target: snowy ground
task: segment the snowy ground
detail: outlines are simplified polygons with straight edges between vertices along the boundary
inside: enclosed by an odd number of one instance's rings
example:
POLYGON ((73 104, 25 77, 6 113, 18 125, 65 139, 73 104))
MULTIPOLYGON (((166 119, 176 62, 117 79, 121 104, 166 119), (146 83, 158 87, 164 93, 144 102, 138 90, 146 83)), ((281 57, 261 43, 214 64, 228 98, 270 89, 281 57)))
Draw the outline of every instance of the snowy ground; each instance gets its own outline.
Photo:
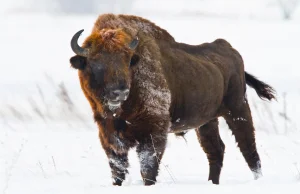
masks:
POLYGON ((248 169, 229 132, 224 129, 220 130, 222 137, 227 147, 226 150, 224 166, 221 177, 221 184, 216 186, 207 181, 208 165, 204 154, 197 142, 193 131, 187 137, 188 142, 171 136, 161 169, 158 184, 153 188, 144 188, 139 174, 139 164, 134 151, 130 152, 131 165, 129 178, 124 184, 126 188, 115 188, 111 187, 110 171, 106 157, 99 144, 96 130, 87 130, 83 127, 68 126, 64 124, 34 124, 25 127, 15 126, 15 130, 7 130, 1 137, 1 173, 5 176, 1 180, 2 193, 28 193, 32 194, 39 193, 99 193, 118 190, 127 193, 142 191, 143 192, 158 192, 162 193, 168 190, 178 193, 186 191, 190 193, 207 192, 213 193, 222 192, 264 193, 271 190, 273 194, 287 192, 297 194, 300 186, 300 177, 297 167, 299 168, 300 143, 299 138, 274 135, 268 135, 264 133, 257 133, 258 148, 262 159, 264 177, 254 182, 251 172, 248 169))
POLYGON ((1 44, 0 103, 0 193, 6 194, 77 193, 98 193, 120 191, 124 193, 141 192, 147 193, 154 192, 163 193, 168 192, 181 193, 185 192, 194 193, 267 193, 298 193, 300 188, 300 104, 297 100, 300 96, 299 56, 300 34, 299 20, 288 21, 271 20, 227 19, 198 17, 169 17, 165 19, 153 16, 148 17, 173 35, 177 41, 195 44, 212 41, 217 38, 225 38, 242 54, 248 72, 253 74, 276 88, 279 100, 270 103, 261 101, 250 88, 248 92, 256 128, 257 145, 262 161, 264 177, 254 182, 252 175, 236 145, 235 141, 227 127, 221 119, 221 136, 226 146, 224 166, 219 187, 207 182, 208 168, 206 157, 199 145, 194 132, 188 133, 186 142, 171 135, 161 169, 157 185, 153 187, 143 187, 139 171, 139 165, 134 150, 130 154, 130 175, 122 188, 112 187, 108 162, 98 139, 96 125, 92 122, 91 111, 79 87, 76 71, 71 69, 68 60, 73 55, 68 43, 72 35, 80 29, 85 28, 83 36, 87 36, 97 16, 81 16, 14 15, 7 14, 0 17, 1 34, 0 39, 1 44), (282 96, 286 92, 286 101, 282 96), (287 115, 288 119, 283 118, 283 114, 287 115), (286 110, 283 109, 286 102, 286 110))

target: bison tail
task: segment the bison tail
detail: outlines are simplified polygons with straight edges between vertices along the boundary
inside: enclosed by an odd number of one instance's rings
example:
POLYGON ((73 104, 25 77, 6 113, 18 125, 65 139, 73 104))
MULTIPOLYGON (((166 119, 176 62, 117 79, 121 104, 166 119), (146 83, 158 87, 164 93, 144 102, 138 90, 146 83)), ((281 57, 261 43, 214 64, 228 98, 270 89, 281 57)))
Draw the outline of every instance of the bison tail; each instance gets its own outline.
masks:
POLYGON ((265 100, 269 100, 276 99, 275 94, 275 90, 269 85, 259 80, 254 76, 245 72, 246 84, 255 89, 256 92, 261 99, 265 100))

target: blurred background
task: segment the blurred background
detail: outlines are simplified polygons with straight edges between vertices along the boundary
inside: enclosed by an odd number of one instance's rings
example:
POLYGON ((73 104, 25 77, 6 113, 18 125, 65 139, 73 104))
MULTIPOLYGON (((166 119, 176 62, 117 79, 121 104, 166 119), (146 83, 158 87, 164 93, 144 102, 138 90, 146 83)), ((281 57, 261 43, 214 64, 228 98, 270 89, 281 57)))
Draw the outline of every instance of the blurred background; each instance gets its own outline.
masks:
MULTIPOLYGON (((86 29, 78 42, 82 42, 91 30, 98 16, 103 13, 118 13, 138 15, 147 18, 168 31, 177 41, 192 44, 211 42, 218 38, 224 38, 242 54, 246 71, 273 86, 277 93, 277 101, 267 102, 260 100, 252 89, 248 88, 247 93, 257 133, 259 151, 265 163, 271 167, 266 174, 275 177, 287 177, 287 181, 300 179, 299 167, 300 157, 300 52, 300 0, 9 0, 0 2, 0 51, 1 55, 0 92, 0 180, 4 193, 19 193, 18 186, 34 181, 52 177, 52 186, 59 182, 62 177, 78 176, 75 182, 64 183, 70 188, 74 185, 79 185, 98 170, 105 170, 103 177, 96 179, 109 179, 109 173, 106 161, 97 164, 93 157, 100 161, 105 157, 97 139, 97 128, 93 121, 90 107, 81 91, 76 71, 70 68, 69 59, 73 54, 70 47, 70 40, 74 33, 81 29, 86 29), (77 169, 89 167, 83 171, 77 169), (74 165, 67 165, 75 161, 74 165), (28 182, 21 182, 25 178, 28 182)), ((224 177, 234 177, 235 173, 243 173, 248 176, 248 169, 240 168, 232 169, 232 161, 237 161, 234 166, 245 165, 242 157, 238 150, 230 131, 221 118, 221 135, 229 151, 227 162, 230 170, 224 170, 224 177)), ((189 174, 202 175, 206 178, 207 168, 206 163, 200 170, 184 172, 179 170, 175 171, 175 175, 189 174)), ((185 150, 186 157, 190 160, 198 159, 202 162, 206 162, 206 156, 201 152, 195 157, 192 152, 185 150)), ((167 155, 166 163, 175 170, 177 165, 171 161, 183 161, 178 155, 167 155)), ((191 132, 187 136, 191 146, 195 144, 194 149, 200 149, 196 142, 195 133, 191 132)), ((169 144, 171 150, 176 148, 173 135, 169 144)), ((172 180, 165 169, 165 178, 162 182, 172 180)), ((223 181, 230 184, 236 182, 229 178, 223 181)), ((47 181, 41 188, 50 188, 47 181)), ((44 189, 34 189, 39 193, 44 193, 44 189)), ((134 164, 137 173, 138 164, 134 164)), ((33 193, 32 187, 27 192, 33 193)), ((266 179, 273 183, 273 179, 266 179)), ((180 145, 186 145, 182 141, 180 145)))
POLYGON ((178 17, 183 16, 212 17, 216 17, 236 19, 244 18, 262 20, 276 20, 281 19, 288 20, 298 18, 300 17, 298 3, 299 5, 299 0, 220 0, 164 0, 111 0, 88 0, 84 1, 80 0, 14 0, 1 3, 1 11, 4 13, 15 13, 19 14, 38 13, 56 15, 96 15, 107 12, 144 15, 169 17, 174 16, 178 17))

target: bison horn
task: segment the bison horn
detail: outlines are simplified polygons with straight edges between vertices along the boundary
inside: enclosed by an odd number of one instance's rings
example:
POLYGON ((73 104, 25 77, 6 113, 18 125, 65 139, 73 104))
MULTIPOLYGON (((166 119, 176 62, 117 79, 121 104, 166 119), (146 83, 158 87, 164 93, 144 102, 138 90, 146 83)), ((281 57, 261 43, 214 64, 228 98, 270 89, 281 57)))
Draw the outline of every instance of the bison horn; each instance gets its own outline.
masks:
POLYGON ((139 40, 137 36, 135 39, 133 39, 129 45, 129 47, 131 50, 135 50, 139 42, 139 40))
POLYGON ((74 35, 71 40, 71 47, 74 53, 80 56, 87 57, 89 52, 89 50, 85 48, 83 48, 78 45, 78 39, 81 34, 84 30, 83 29, 79 31, 75 34, 74 35))

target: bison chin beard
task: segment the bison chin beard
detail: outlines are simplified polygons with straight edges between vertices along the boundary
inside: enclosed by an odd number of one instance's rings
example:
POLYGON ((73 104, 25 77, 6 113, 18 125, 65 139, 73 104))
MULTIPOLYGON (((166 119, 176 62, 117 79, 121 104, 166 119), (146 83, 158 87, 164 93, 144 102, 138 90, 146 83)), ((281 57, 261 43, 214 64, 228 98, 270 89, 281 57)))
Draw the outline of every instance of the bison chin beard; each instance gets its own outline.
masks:
POLYGON ((106 106, 110 112, 111 111, 113 113, 119 112, 122 111, 121 107, 123 103, 127 100, 127 96, 124 96, 120 98, 119 96, 118 98, 114 100, 110 99, 107 99, 105 105, 106 103, 106 106))
POLYGON ((114 112, 121 107, 121 101, 113 101, 109 100, 107 103, 108 107, 110 111, 114 112))
POLYGON ((124 101, 118 101, 120 100, 115 101, 110 100, 106 101, 105 106, 106 104, 106 106, 105 110, 106 109, 105 113, 106 111, 106 116, 110 117, 112 116, 114 117, 118 117, 121 113, 122 112, 122 108, 121 107, 124 101))

